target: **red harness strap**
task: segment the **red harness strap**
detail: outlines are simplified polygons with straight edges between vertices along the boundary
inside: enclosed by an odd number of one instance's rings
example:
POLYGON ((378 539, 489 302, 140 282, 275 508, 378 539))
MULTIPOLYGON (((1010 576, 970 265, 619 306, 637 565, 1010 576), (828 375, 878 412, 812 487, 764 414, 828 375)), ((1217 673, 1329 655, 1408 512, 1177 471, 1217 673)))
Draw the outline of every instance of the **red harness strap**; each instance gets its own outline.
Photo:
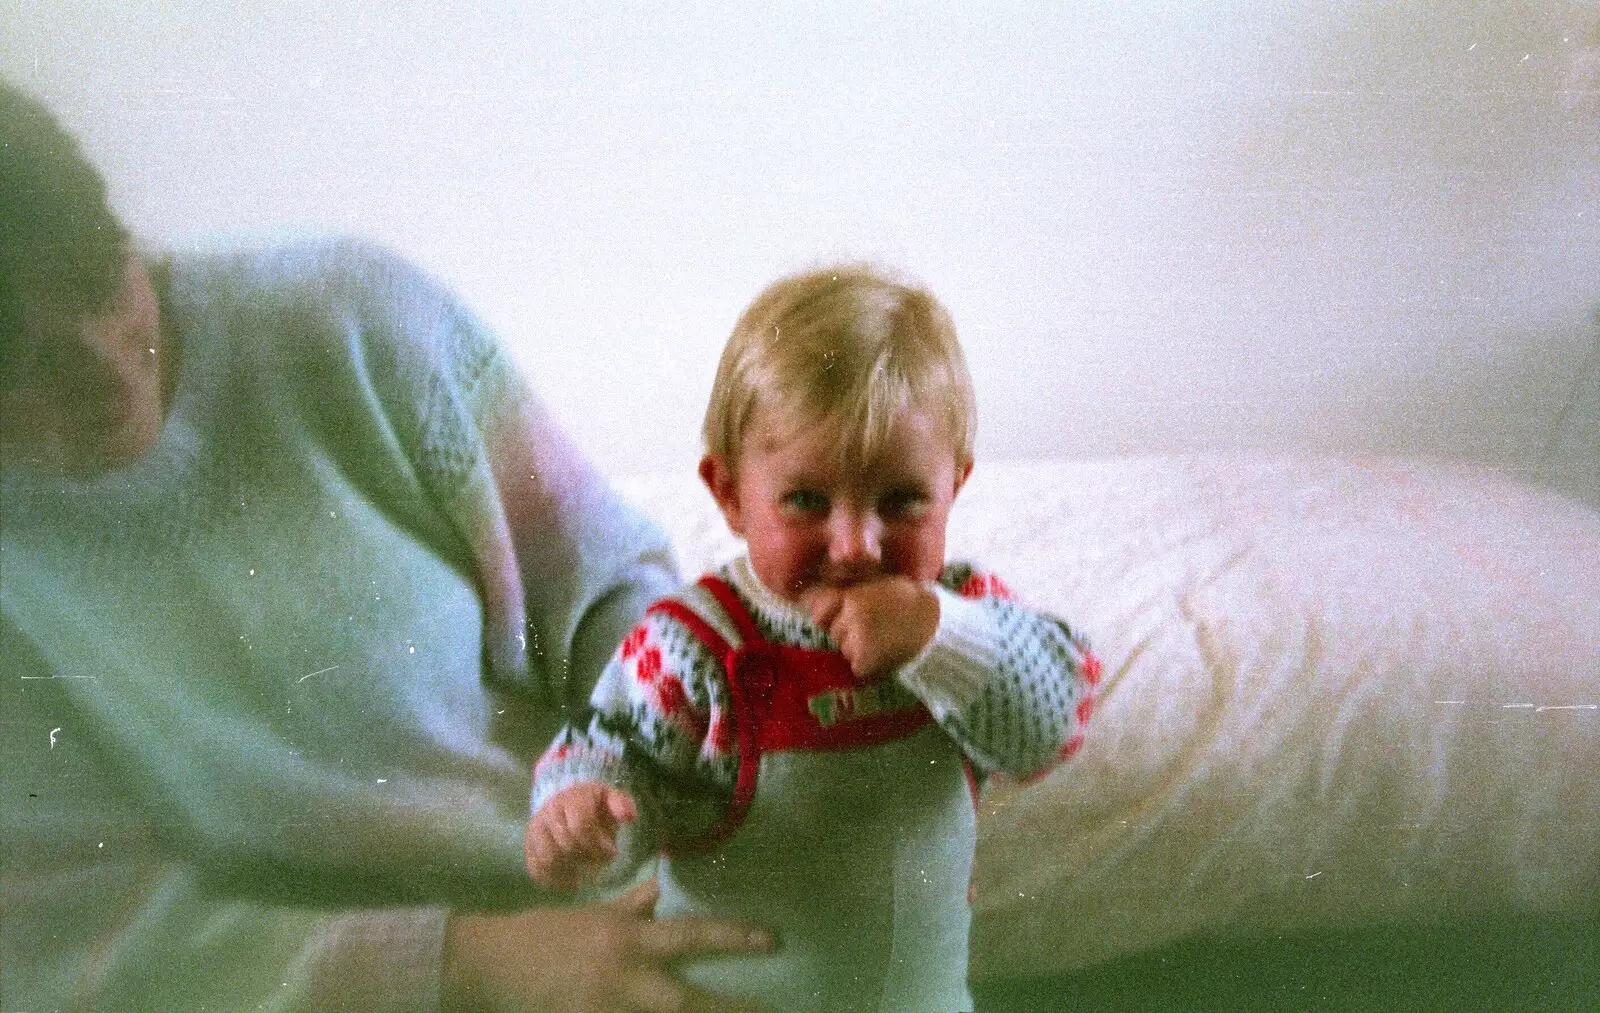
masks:
MULTIPOLYGON (((728 682, 734 714, 734 729, 739 748, 740 762, 731 803, 716 823, 702 835, 681 840, 664 839, 663 852, 669 856, 705 853, 732 834, 742 822, 755 793, 758 761, 752 763, 749 758, 758 755, 754 718, 739 682, 730 675, 728 682)), ((646 613, 664 613, 683 623, 722 663, 726 671, 733 672, 735 651, 724 637, 694 610, 676 599, 665 599, 652 605, 646 613)), ((701 578, 703 587, 709 578, 701 578)))
POLYGON ((754 619, 730 585, 723 579, 707 574, 698 581, 698 585, 710 593, 716 600, 735 627, 742 642, 741 646, 751 646, 767 643, 754 619))
POLYGON ((723 661, 732 698, 740 761, 732 798, 721 819, 700 838, 668 844, 668 854, 704 853, 723 841, 741 825, 755 796, 761 754, 766 751, 859 749, 909 736, 931 722, 931 716, 921 702, 891 679, 862 684, 841 654, 768 642, 731 586, 717 577, 705 576, 698 583, 719 603, 742 640, 735 648, 702 617, 678 600, 666 600, 651 607, 680 621, 723 661))

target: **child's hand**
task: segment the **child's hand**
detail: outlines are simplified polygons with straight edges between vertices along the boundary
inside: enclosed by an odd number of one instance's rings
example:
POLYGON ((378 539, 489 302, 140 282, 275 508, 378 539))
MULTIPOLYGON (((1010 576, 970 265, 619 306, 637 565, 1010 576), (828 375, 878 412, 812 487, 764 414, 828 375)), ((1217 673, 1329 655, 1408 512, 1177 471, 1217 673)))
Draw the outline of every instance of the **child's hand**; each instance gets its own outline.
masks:
POLYGON ((807 607, 814 622, 836 642, 857 677, 864 681, 880 677, 915 657, 933 637, 939 622, 939 604, 934 593, 916 581, 898 575, 883 577, 845 588, 814 587, 802 594, 802 603, 807 607))
POLYGON ((601 782, 583 781, 565 788, 544 803, 529 822, 525 831, 525 855, 529 874, 534 880, 551 889, 575 891, 595 876, 615 857, 617 827, 638 817, 635 804, 627 793, 601 782))

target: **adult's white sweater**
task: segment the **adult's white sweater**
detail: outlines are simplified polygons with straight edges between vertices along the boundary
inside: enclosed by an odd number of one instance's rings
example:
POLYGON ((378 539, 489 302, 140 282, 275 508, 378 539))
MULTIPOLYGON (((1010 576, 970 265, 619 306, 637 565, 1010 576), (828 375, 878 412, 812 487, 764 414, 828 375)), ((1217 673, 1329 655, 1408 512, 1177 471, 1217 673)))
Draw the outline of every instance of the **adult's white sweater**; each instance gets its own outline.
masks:
POLYGON ((0 989, 7 1009, 436 1009, 444 917, 449 908, 532 901, 521 852, 530 759, 556 729, 563 700, 583 700, 606 657, 648 604, 675 586, 663 538, 619 503, 550 422, 485 329, 434 282, 395 259, 347 243, 175 259, 162 308, 181 343, 181 370, 170 413, 155 450, 131 467, 82 483, 7 470, 0 499, 0 716, 4 724, 3 851, 0 855, 0 989))

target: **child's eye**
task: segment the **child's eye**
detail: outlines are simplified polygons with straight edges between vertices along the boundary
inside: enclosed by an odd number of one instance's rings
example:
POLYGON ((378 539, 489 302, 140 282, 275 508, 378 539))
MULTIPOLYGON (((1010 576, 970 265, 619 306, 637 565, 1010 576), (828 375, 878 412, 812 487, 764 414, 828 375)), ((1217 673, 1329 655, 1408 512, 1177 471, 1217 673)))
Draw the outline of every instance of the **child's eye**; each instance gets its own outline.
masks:
POLYGON ((891 490, 880 500, 879 511, 882 516, 889 519, 898 519, 915 518, 924 512, 928 504, 928 496, 920 489, 908 488, 891 490))
POLYGON ((793 512, 808 513, 824 512, 828 506, 828 498, 823 494, 813 490, 796 490, 785 494, 782 500, 783 506, 793 512))

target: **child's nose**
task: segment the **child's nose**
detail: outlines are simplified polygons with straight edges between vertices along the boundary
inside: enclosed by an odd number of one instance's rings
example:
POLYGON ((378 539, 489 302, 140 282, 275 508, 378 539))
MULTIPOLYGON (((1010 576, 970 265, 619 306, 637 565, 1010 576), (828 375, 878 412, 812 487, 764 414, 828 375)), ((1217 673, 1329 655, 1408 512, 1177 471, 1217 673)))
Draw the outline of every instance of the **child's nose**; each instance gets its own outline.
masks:
POLYGON ((831 523, 829 553, 832 562, 836 564, 877 564, 881 558, 881 522, 873 512, 841 509, 836 511, 831 523))

